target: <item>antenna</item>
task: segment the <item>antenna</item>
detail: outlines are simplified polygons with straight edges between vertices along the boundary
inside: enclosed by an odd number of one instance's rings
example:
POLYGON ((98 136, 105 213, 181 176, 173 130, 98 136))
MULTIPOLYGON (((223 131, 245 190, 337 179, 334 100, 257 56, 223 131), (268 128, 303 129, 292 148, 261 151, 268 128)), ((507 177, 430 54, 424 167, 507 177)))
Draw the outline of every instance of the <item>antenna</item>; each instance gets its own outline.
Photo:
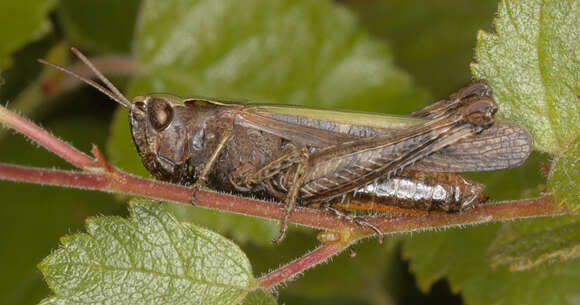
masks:
POLYGON ((106 95, 113 100, 125 107, 129 109, 134 108, 132 103, 98 70, 78 49, 72 47, 71 50, 105 85, 105 87, 94 81, 78 74, 64 67, 47 61, 43 59, 37 59, 41 63, 50 66, 56 69, 66 73, 75 78, 91 86, 106 95))

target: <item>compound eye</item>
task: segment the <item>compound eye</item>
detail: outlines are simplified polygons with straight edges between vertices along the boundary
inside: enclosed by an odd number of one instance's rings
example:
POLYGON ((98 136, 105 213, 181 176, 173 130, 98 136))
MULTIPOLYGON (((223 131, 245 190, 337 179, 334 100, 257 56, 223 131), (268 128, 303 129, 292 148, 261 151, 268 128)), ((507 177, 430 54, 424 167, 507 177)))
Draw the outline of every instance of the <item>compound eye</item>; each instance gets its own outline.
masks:
POLYGON ((148 111, 149 119, 151 124, 157 131, 161 131, 165 129, 169 125, 172 120, 174 114, 173 110, 171 106, 168 102, 163 99, 159 98, 154 98, 149 101, 148 106, 148 111))

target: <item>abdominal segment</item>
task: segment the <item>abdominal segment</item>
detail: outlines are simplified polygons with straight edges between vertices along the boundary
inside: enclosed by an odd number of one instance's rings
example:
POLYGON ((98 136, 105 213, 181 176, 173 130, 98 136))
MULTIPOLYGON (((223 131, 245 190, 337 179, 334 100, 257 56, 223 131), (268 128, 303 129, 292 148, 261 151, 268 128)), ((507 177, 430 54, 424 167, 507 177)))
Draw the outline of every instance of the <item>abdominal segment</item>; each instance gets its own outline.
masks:
POLYGON ((330 204, 334 207, 342 209, 379 211, 398 212, 421 214, 428 212, 458 212, 484 201, 485 197, 483 193, 484 185, 466 178, 458 174, 453 173, 430 172, 406 170, 392 178, 379 179, 375 182, 364 186, 353 192, 347 193, 332 200, 330 204))

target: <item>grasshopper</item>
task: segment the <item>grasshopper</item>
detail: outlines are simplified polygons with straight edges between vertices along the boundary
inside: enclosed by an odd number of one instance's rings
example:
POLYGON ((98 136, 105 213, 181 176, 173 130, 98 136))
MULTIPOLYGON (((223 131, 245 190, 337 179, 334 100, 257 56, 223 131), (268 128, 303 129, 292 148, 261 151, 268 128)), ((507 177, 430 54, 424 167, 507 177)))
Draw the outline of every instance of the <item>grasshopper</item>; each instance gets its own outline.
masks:
MULTIPOLYGON (((517 166, 524 162, 531 152, 532 142, 530 134, 522 126, 507 122, 495 122, 494 116, 498 108, 491 96, 491 88, 484 82, 473 83, 444 99, 404 117, 383 114, 267 104, 257 104, 212 98, 183 98, 171 95, 157 94, 137 96, 131 102, 74 47, 73 52, 89 67, 105 86, 49 62, 40 61, 73 76, 97 89, 129 110, 129 119, 133 139, 144 165, 156 179, 193 186, 193 199, 196 191, 203 187, 283 201, 285 209, 277 242, 284 240, 290 215, 296 206, 312 206, 326 208, 344 217, 346 210, 373 210, 422 213, 429 212, 458 212, 484 201, 483 185, 461 176, 456 172, 499 170, 517 166)), ((380 230, 354 215, 352 220, 364 226, 369 226, 382 236, 380 230)))

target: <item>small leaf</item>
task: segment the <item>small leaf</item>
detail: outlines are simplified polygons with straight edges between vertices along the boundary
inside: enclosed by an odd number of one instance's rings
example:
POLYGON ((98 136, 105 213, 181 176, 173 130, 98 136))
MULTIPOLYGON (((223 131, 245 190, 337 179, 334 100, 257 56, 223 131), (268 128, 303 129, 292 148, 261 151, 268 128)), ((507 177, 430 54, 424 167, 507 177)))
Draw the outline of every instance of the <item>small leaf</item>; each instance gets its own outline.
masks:
POLYGON ((244 254, 236 245, 215 233, 189 224, 179 223, 156 202, 134 200, 130 205, 131 218, 128 220, 117 217, 106 217, 94 218, 87 221, 88 234, 77 234, 66 236, 61 239, 62 247, 38 264, 55 295, 44 300, 41 304, 68 304, 91 303, 126 304, 233 304, 241 301, 255 283, 249 261, 244 254))
POLYGON ((439 279, 446 277, 453 292, 462 294, 465 304, 472 305, 504 304, 549 305, 575 305, 580 297, 578 286, 580 279, 580 260, 576 259, 561 263, 546 265, 541 268, 535 268, 519 272, 511 272, 505 267, 490 268, 487 256, 487 248, 495 237, 499 225, 485 225, 463 229, 452 229, 444 233, 438 232, 430 232, 415 234, 404 244, 403 255, 410 260, 410 269, 415 273, 418 286, 425 292, 439 279))
POLYGON ((47 18, 49 12, 57 2, 56 0, 21 0, 17 1, 0 1, 0 11, 2 14, 0 20, 0 36, 2 40, 0 44, 0 70, 8 67, 11 62, 10 57, 12 53, 20 48, 25 44, 47 33, 50 29, 50 24, 47 18))
POLYGON ((491 245, 488 252, 490 256, 492 266, 496 266, 506 264, 510 265, 510 270, 515 271, 525 270, 543 263, 557 261, 555 260, 565 261, 580 255, 580 218, 577 216, 566 216, 568 217, 546 218, 530 221, 508 223, 504 225, 498 230, 496 238, 491 245))
POLYGON ((557 157, 553 165, 549 176, 548 185, 550 192, 556 203, 564 204, 569 208, 573 210, 578 210, 580 206, 580 137, 578 137, 563 154, 557 157))
POLYGON ((553 153, 562 151, 580 132, 580 105, 579 101, 580 91, 580 40, 578 26, 580 22, 580 3, 576 0, 543 1, 539 0, 501 0, 498 15, 495 21, 496 35, 480 31, 476 51, 477 64, 472 64, 472 72, 477 78, 487 80, 494 89, 494 96, 501 108, 499 114, 509 119, 524 124, 533 135, 536 148, 542 151, 553 153))

